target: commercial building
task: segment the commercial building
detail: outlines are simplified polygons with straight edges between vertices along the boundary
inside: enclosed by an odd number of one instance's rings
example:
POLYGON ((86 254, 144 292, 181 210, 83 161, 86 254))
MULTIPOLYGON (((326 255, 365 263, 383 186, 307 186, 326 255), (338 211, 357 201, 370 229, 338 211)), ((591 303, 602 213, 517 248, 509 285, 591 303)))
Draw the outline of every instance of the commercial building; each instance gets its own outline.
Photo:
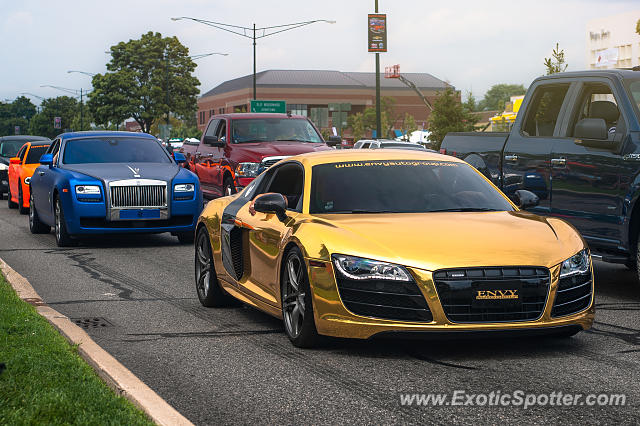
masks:
POLYGON ((586 63, 588 68, 593 69, 620 68, 631 68, 640 65, 640 35, 636 33, 636 26, 640 16, 640 9, 615 15, 595 19, 588 22, 586 30, 586 63))
MULTIPOLYGON (((320 129, 339 127, 337 122, 338 112, 330 112, 329 104, 347 104, 347 115, 363 112, 367 107, 375 107, 375 73, 363 72, 347 72, 324 70, 267 70, 257 74, 257 98, 261 100, 285 100, 288 112, 308 116, 320 129)), ((224 82, 201 96, 198 102, 198 127, 203 130, 210 117, 215 114, 235 112, 246 112, 250 110, 250 102, 253 96, 253 75, 249 75, 224 82)), ((401 128, 405 113, 411 114, 420 128, 426 126, 430 111, 416 93, 397 79, 388 79, 381 75, 381 96, 394 98, 396 102, 394 110, 394 128, 401 128)), ((413 82, 427 99, 433 103, 438 92, 453 86, 427 73, 402 73, 404 77, 413 82)))

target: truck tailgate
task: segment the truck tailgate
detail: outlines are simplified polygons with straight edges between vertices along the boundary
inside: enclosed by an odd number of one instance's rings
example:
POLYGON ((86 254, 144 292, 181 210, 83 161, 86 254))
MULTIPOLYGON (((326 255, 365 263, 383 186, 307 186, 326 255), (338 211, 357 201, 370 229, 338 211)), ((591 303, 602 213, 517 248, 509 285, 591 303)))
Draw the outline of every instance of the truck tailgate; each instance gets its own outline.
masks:
POLYGON ((441 145, 441 152, 462 159, 472 165, 481 172, 497 186, 501 188, 501 168, 502 154, 509 132, 453 132, 446 135, 441 145))

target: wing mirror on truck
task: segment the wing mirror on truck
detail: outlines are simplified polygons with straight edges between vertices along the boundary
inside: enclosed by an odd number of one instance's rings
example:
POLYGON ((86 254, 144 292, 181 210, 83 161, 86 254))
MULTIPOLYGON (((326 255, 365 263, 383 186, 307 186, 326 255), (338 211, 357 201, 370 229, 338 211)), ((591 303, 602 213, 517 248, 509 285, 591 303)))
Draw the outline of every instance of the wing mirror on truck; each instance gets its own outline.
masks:
POLYGON ((514 203, 521 209, 525 209, 539 205, 539 197, 531 191, 525 190, 516 190, 514 194, 511 198, 514 203))
POLYGON ((341 145, 342 141, 341 137, 339 136, 330 136, 327 141, 325 141, 328 146, 330 146, 334 147, 338 145, 341 145))
POLYGON ((286 211, 287 203, 283 195, 278 193, 267 193, 258 196, 254 201, 254 209, 259 212, 270 214, 275 214, 281 222, 285 222, 287 218, 286 211))
POLYGON ((225 143, 224 139, 220 139, 216 136, 208 136, 208 135, 203 137, 203 143, 204 143, 211 146, 218 147, 224 147, 225 143))
POLYGON ((604 119, 600 118, 584 118, 579 121, 575 126, 574 133, 575 138, 585 139, 589 139, 608 140, 608 133, 606 124, 604 119))

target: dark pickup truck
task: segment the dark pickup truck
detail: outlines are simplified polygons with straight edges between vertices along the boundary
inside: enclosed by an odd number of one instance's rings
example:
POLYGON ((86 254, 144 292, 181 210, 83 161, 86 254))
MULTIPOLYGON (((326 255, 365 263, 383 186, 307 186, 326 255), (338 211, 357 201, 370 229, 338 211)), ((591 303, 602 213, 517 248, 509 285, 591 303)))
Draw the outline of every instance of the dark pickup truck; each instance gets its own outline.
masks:
MULTIPOLYGON (((210 199, 235 193, 245 187, 264 170, 284 158, 304 153, 332 149, 325 142, 316 128, 306 117, 287 114, 255 113, 237 113, 218 115, 211 117, 199 144, 186 143, 178 150, 185 155, 187 162, 183 165, 199 176, 204 197, 210 199)), ((329 143, 336 144, 332 139, 329 143)))
POLYGON ((578 229, 589 244, 594 257, 610 262, 626 264, 629 268, 637 268, 640 251, 638 246, 640 227, 640 96, 640 71, 624 70, 600 70, 557 74, 536 79, 528 90, 510 133, 447 133, 441 146, 441 152, 463 159, 478 169, 510 197, 514 198, 515 191, 525 189, 539 196, 539 205, 528 210, 539 214, 564 218, 578 229))

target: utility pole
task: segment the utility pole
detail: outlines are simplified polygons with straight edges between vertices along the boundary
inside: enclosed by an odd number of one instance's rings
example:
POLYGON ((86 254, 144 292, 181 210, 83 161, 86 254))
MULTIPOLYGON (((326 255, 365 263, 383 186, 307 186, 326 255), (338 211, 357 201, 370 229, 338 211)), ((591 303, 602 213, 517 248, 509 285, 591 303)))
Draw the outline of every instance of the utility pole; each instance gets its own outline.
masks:
MULTIPOLYGON (((376 138, 380 140, 382 132, 381 125, 381 111, 380 88, 380 55, 377 51, 375 54, 376 62, 376 138)), ((375 13, 379 13, 378 6, 378 0, 375 0, 375 13)))
POLYGON ((80 100, 81 106, 80 104, 81 121, 80 131, 84 130, 83 121, 83 90, 81 87, 80 92, 80 100))
POLYGON ((169 114, 170 116, 169 98, 169 57, 168 50, 169 49, 165 50, 166 73, 166 97, 167 113, 166 117, 167 133, 167 141, 170 137, 170 135, 169 128, 170 121, 169 114))
POLYGON ((256 72, 256 25, 254 22, 253 27, 253 100, 257 100, 257 93, 256 72))

